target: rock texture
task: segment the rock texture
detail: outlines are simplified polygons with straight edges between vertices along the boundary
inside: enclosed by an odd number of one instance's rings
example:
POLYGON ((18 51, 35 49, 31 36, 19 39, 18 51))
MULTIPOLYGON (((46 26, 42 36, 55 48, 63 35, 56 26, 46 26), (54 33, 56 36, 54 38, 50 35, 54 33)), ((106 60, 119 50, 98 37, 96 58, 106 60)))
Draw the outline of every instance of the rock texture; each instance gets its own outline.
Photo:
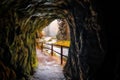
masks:
POLYGON ((29 79, 29 75, 33 73, 33 69, 35 68, 36 64, 36 58, 35 43, 35 39, 34 26, 30 25, 31 22, 27 23, 27 19, 22 20, 21 15, 18 14, 15 8, 13 8, 13 5, 9 10, 9 5, 3 3, 2 7, 0 10, 1 14, 0 12, 0 80, 24 80, 29 79))
MULTIPOLYGON (((41 30, 52 21, 55 19, 66 19, 69 25, 70 29, 70 37, 71 45, 69 51, 68 59, 65 67, 64 68, 64 74, 66 78, 66 80, 98 80, 99 78, 103 79, 104 77, 103 76, 105 76, 107 80, 109 76, 105 75, 108 74, 112 76, 111 80, 119 80, 118 76, 119 58, 117 54, 113 54, 109 54, 110 52, 115 53, 119 53, 116 51, 120 50, 114 45, 116 44, 111 42, 119 42, 115 40, 112 40, 117 38, 115 36, 110 33, 114 30, 112 30, 115 24, 108 22, 107 24, 105 20, 111 21, 109 19, 109 17, 112 21, 111 15, 112 10, 111 6, 109 11, 109 5, 105 7, 101 7, 104 9, 99 8, 97 4, 96 0, 1 0, 0 5, 0 80, 27 80, 32 72, 36 63, 35 44, 35 36, 36 30, 41 30), (106 55, 105 54, 106 52, 105 47, 103 47, 104 40, 103 33, 102 33, 106 28, 107 32, 108 45, 108 52, 106 55), (107 9, 109 13, 105 14, 101 11, 106 11, 107 9), (103 21, 101 20, 105 21, 100 26, 98 22, 103 21), (101 74, 100 75, 103 74, 102 76, 97 76, 99 75, 99 69, 101 70, 101 74), (103 19, 100 19, 101 15, 105 15, 103 19), (111 26, 110 24, 113 24, 112 25, 112 28, 108 27, 111 26), (109 62, 112 62, 112 66, 111 68, 111 63, 109 62), (112 60, 113 55, 115 56, 112 60), (104 58, 104 54, 105 56, 105 60, 104 58), (100 27, 103 26, 105 27, 100 27), (114 46, 115 48, 112 47, 114 46), (110 67, 109 69, 107 68, 110 67)), ((102 2, 102 0, 98 0, 99 1, 105 5, 104 1, 102 2)), ((116 33, 120 31, 116 31, 116 27, 115 29, 116 33)), ((117 35, 118 33, 114 34, 117 35)))

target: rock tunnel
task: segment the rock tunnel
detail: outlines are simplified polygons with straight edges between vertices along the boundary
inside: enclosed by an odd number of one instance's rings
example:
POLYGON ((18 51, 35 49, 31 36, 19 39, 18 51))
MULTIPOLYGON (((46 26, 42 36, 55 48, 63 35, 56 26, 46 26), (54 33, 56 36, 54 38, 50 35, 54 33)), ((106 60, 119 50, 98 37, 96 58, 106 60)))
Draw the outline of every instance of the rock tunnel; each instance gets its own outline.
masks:
POLYGON ((108 41, 111 37, 111 33, 110 33, 112 25, 108 25, 108 22, 105 20, 111 21, 108 19, 109 15, 106 17, 107 12, 104 15, 104 10, 108 9, 107 8, 103 9, 102 5, 102 1, 88 0, 1 0, 0 5, 0 80, 29 80, 29 76, 30 76, 34 73, 34 69, 37 65, 35 46, 35 40, 36 36, 35 35, 37 30, 41 30, 52 21, 55 19, 66 19, 69 25, 70 31, 70 36, 71 46, 70 44, 68 59, 63 71, 65 76, 66 80, 101 80, 108 79, 111 74, 111 80, 118 80, 118 70, 119 64, 118 59, 119 61, 119 55, 115 54, 115 56, 110 52, 118 53, 113 51, 116 49, 111 46, 116 44, 110 44, 114 40, 108 41), (108 26, 110 26, 110 29, 108 29, 108 26))

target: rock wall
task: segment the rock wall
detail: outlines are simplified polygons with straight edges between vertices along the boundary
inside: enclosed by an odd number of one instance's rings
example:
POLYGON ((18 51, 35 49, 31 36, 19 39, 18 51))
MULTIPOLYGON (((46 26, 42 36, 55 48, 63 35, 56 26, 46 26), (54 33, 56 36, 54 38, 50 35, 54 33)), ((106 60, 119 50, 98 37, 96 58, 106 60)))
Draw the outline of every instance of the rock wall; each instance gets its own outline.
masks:
POLYGON ((100 26, 97 21, 97 14, 92 7, 92 6, 91 2, 86 0, 87 1, 79 1, 77 0, 73 2, 72 0, 71 0, 71 4, 69 10, 71 13, 72 14, 68 15, 67 20, 70 27, 71 45, 69 51, 68 60, 66 66, 64 68, 64 72, 67 80, 95 80, 97 70, 98 70, 103 61, 105 53, 103 47, 101 40, 101 38, 100 34, 102 31, 100 26))
MULTIPOLYGON (((37 64, 36 59, 35 36, 34 26, 31 26, 30 23, 25 22, 28 20, 24 19, 24 20, 19 19, 18 14, 16 14, 16 12, 11 9, 12 10, 9 10, 5 13, 4 14, 0 14, 0 80, 22 80, 29 79, 29 75, 32 74, 34 69, 37 64), (23 24, 22 25, 22 20, 25 23, 23 24)), ((2 10, 1 11, 2 13, 2 10)))

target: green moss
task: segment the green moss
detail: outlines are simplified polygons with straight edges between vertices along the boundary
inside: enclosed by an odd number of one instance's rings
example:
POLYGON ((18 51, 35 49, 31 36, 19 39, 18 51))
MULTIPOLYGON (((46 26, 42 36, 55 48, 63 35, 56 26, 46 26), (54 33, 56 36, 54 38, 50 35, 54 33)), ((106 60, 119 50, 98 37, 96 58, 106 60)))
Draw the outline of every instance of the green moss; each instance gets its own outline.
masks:
POLYGON ((38 62, 36 56, 36 50, 33 50, 32 53, 32 58, 31 56, 32 63, 32 67, 35 68, 38 66, 38 62))
POLYGON ((32 67, 35 68, 38 66, 38 62, 36 57, 33 57, 32 60, 32 67))

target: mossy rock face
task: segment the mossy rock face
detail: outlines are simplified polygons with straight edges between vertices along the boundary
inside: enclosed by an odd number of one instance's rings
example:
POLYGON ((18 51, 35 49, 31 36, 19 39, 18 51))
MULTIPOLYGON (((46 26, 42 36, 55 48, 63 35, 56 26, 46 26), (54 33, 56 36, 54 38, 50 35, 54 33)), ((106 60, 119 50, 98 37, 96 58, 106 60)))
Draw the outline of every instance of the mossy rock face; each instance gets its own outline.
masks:
MULTIPOLYGON (((5 13, 4 16, 0 14, 0 32, 0 80, 16 80, 20 78, 22 80, 26 80, 33 71, 35 67, 36 66, 37 59, 36 61, 35 42, 35 34, 36 30, 34 29, 37 27, 32 27, 31 28, 30 23, 27 22, 26 19, 23 19, 26 23, 25 25, 19 17, 18 19, 18 14, 13 10, 8 10, 8 13, 5 13), (33 66, 34 64, 35 66, 33 66)), ((0 11, 1 13, 1 8, 0 11)))

